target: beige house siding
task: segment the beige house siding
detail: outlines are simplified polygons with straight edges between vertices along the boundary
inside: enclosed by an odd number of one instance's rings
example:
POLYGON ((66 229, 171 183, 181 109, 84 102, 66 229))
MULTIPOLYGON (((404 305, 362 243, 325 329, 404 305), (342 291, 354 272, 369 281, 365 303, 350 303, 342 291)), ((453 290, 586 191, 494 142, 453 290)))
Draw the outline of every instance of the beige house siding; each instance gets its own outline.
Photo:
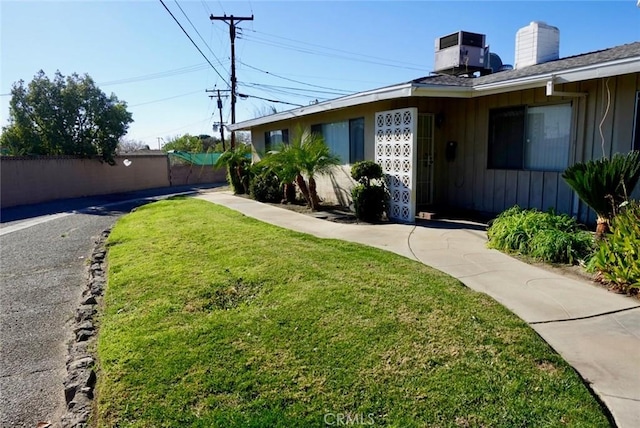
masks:
MULTIPOLYGON (((498 213, 514 205, 545 210, 552 208, 559 212, 577 215, 581 221, 592 222, 596 220, 590 209, 580 202, 561 177, 562 172, 487 169, 489 112, 495 108, 523 105, 542 105, 571 102, 573 118, 569 164, 601 157, 604 149, 606 156, 619 152, 627 152, 632 149, 636 93, 640 88, 640 72, 615 77, 556 85, 556 91, 588 93, 586 97, 546 97, 545 87, 472 98, 437 98, 415 97, 376 102, 344 109, 276 122, 252 128, 252 140, 256 151, 255 160, 264 150, 264 132, 288 128, 291 135, 299 125, 308 129, 311 125, 365 117, 365 159, 374 159, 374 116, 376 112, 416 106, 421 114, 441 115, 443 122, 434 129, 434 205, 466 209, 488 213, 498 213), (449 163, 444 156, 446 141, 457 141, 456 159, 449 163), (605 117, 608 96, 607 85, 610 93, 609 110, 605 117), (602 146, 599 125, 601 121, 604 142, 602 146)), ((325 201, 343 203, 350 198, 350 189, 353 185, 347 164, 319 182, 320 195, 325 201)), ((640 198, 639 187, 632 196, 640 198)))
MULTIPOLYGON (((556 86, 557 91, 588 93, 585 98, 547 97, 544 88, 540 88, 470 99, 449 100, 445 105, 445 120, 440 138, 436 134, 436 188, 440 197, 438 201, 445 205, 490 213, 497 213, 516 204, 521 206, 545 210, 552 208, 559 212, 577 215, 581 221, 590 222, 596 221, 593 212, 577 199, 561 177, 562 172, 488 169, 487 162, 489 111, 494 108, 522 105, 543 105, 566 101, 573 103, 573 116, 570 164, 600 157, 604 154, 610 157, 613 153, 626 152, 632 149, 636 91, 640 90, 640 73, 556 86), (449 140, 458 141, 456 161, 449 163, 443 160, 442 152, 444 142, 449 140), (610 108, 603 122, 607 102, 607 79, 610 92, 610 108), (603 147, 599 125, 601 120, 604 139, 603 147)), ((638 187, 632 196, 636 198, 640 197, 640 190, 638 187)))
MULTIPOLYGON (((364 117, 364 133, 365 138, 364 159, 374 159, 374 118, 375 112, 393 108, 394 100, 364 105, 351 108, 276 122, 263 126, 256 127, 251 130, 252 134, 253 155, 254 161, 258 161, 264 153, 265 147, 265 132, 285 129, 289 129, 289 139, 293 136, 298 128, 310 129, 311 125, 335 122, 364 117)), ((322 200, 327 203, 347 206, 352 203, 350 193, 354 182, 350 175, 350 165, 346 164, 333 170, 329 175, 317 177, 318 193, 322 200)))

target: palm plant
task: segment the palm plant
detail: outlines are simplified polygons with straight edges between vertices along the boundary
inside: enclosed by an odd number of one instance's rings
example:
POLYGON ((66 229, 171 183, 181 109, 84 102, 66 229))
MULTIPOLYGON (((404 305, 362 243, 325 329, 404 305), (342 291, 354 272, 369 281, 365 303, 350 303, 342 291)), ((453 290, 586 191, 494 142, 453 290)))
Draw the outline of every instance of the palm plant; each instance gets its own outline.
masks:
POLYGON ((314 211, 319 209, 320 201, 317 192, 316 175, 329 173, 332 167, 340 164, 340 160, 337 156, 333 155, 321 136, 298 127, 289 144, 283 144, 275 151, 271 152, 269 156, 265 156, 265 161, 276 170, 282 182, 287 183, 295 182, 308 205, 314 211))
POLYGON ((604 158, 576 164, 566 169, 562 176, 569 186, 576 192, 580 199, 594 210, 597 216, 596 237, 601 238, 609 231, 609 224, 621 203, 627 199, 628 195, 632 192, 640 178, 640 152, 632 151, 626 154, 617 154, 610 158, 604 158))
POLYGON ((215 167, 227 167, 227 179, 235 194, 239 194, 248 193, 250 165, 251 161, 249 156, 251 153, 251 149, 249 145, 243 144, 238 144, 234 149, 230 149, 226 151, 220 156, 216 162, 215 167))
POLYGON ((296 182, 312 210, 318 210, 320 203, 317 191, 316 176, 329 173, 333 167, 341 163, 339 158, 331 153, 329 148, 325 143, 321 135, 305 130, 301 132, 297 132, 292 145, 296 154, 297 162, 300 172, 296 177, 296 182), (308 182, 308 187, 303 176, 306 175, 308 182))
POLYGON ((276 175, 282 184, 283 190, 283 195, 282 202, 285 203, 295 201, 295 187, 294 183, 299 172, 295 160, 294 147, 288 144, 281 143, 276 149, 267 153, 260 163, 266 167, 276 175))

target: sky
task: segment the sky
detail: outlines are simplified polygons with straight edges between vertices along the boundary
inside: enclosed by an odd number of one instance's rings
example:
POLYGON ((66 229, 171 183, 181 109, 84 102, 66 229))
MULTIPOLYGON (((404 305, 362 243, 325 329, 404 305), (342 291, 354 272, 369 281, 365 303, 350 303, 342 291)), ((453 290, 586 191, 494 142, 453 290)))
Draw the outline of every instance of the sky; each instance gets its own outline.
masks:
MULTIPOLYGON (((514 64, 516 31, 534 21, 543 21, 560 29, 560 57, 576 55, 640 40, 640 9, 636 0, 560 1, 259 1, 162 0, 203 53, 197 50, 159 0, 99 1, 60 1, 0 0, 0 127, 8 124, 10 92, 13 83, 21 79, 28 83, 40 69, 52 78, 57 69, 65 76, 73 73, 88 74, 107 95, 112 93, 125 102, 134 119, 125 137, 157 148, 171 138, 187 133, 217 135, 212 126, 220 122, 216 103, 205 90, 229 89, 230 59, 229 27, 224 21, 210 21, 210 14, 255 18, 239 23, 236 41, 236 69, 239 93, 250 97, 237 99, 236 122, 264 115, 273 107, 279 111, 356 92, 392 85, 428 75, 433 71, 435 39, 460 30, 485 34, 491 52, 497 53, 505 64, 514 64)), ((227 97, 223 101, 223 122, 231 123, 230 102, 227 97)))

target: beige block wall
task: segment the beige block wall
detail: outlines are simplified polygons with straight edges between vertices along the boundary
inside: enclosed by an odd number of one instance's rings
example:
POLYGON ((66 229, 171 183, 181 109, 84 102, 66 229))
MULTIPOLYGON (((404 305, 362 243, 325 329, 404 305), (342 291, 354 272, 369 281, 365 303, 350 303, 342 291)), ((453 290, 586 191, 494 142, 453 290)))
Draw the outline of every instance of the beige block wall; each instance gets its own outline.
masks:
POLYGON ((17 158, 11 157, 0 157, 0 206, 4 208, 21 205, 39 203, 53 200, 124 192, 189 184, 224 182, 224 171, 214 171, 212 167, 205 167, 201 170, 194 166, 190 174, 187 167, 172 168, 173 177, 171 181, 168 161, 166 156, 150 155, 133 155, 126 157, 115 157, 116 164, 112 166, 94 159, 80 159, 67 157, 17 158), (128 158, 132 163, 126 167, 123 161, 128 158))
POLYGON ((214 168, 210 166, 184 165, 172 165, 170 168, 170 180, 171 186, 179 186, 193 184, 217 183, 226 182, 226 170, 223 168, 214 168))

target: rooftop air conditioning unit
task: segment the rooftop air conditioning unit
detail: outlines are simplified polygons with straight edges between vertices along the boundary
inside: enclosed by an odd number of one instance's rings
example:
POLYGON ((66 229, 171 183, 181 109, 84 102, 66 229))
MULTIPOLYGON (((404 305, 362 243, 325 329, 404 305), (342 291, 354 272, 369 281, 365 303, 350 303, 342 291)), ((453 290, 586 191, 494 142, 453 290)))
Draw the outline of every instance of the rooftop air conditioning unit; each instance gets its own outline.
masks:
POLYGON ((480 34, 461 31, 435 39, 435 72, 444 74, 459 75, 469 74, 479 71, 483 74, 490 73, 490 67, 488 66, 489 56, 489 49, 485 45, 485 34, 480 34))

